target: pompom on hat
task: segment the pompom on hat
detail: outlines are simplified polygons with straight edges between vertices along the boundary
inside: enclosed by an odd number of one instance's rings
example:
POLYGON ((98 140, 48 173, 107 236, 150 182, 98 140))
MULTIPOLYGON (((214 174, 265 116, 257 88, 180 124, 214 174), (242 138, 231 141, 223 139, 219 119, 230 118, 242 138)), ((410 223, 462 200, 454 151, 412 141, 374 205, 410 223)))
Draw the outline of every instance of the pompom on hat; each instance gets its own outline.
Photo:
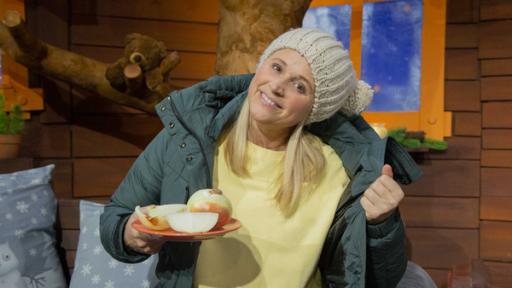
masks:
POLYGON ((273 53, 279 50, 288 48, 296 51, 304 57, 310 65, 315 83, 315 92, 313 106, 312 110, 305 124, 322 121, 328 118, 341 109, 344 114, 349 116, 361 113, 371 102, 373 95, 373 91, 367 83, 357 80, 348 52, 343 47, 341 42, 335 40, 331 35, 316 29, 304 28, 297 28, 289 31, 281 35, 271 42, 265 50, 259 60, 258 67, 273 53))

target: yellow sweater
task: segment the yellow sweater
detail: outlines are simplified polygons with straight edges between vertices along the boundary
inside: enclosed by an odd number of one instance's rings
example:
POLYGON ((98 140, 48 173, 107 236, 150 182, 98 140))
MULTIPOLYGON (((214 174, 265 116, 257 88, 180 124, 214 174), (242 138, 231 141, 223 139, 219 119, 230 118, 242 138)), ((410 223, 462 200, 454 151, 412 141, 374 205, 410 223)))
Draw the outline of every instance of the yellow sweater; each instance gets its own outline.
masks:
POLYGON ((303 197, 296 212, 291 217, 285 218, 272 198, 276 191, 272 180, 276 179, 286 152, 269 150, 250 143, 247 150, 249 158, 248 170, 250 174, 250 178, 241 178, 231 172, 224 158, 225 142, 223 141, 216 151, 213 180, 214 186, 220 188, 233 204, 233 217, 241 221, 242 227, 236 231, 215 239, 204 241, 201 246, 194 279, 194 287, 278 287, 321 287, 320 277, 316 267, 324 241, 333 218, 338 203, 345 188, 349 184, 349 179, 338 156, 329 146, 323 145, 322 149, 326 162, 324 172, 315 185, 315 189, 307 197, 303 197))

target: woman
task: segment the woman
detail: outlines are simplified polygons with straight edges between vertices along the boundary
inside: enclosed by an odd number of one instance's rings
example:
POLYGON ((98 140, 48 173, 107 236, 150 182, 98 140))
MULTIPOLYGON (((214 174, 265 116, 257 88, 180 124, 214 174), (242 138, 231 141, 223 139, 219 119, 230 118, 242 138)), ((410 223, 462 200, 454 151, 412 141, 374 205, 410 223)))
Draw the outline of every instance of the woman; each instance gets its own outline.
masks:
POLYGON ((255 76, 216 77, 179 92, 174 92, 157 106, 157 111, 165 127, 138 158, 113 196, 101 218, 101 236, 104 247, 116 259, 126 262, 140 262, 154 253, 160 253, 156 271, 161 287, 394 287, 405 270, 407 262, 404 245, 404 231, 397 209, 404 193, 392 177, 408 184, 419 176, 419 171, 408 155, 394 142, 381 140, 358 114, 366 107, 373 93, 366 83, 357 80, 346 50, 329 35, 313 29, 295 29, 281 35, 270 44, 262 55, 255 76), (194 191, 212 187, 220 188, 233 203, 233 216, 241 221, 242 228, 221 238, 197 243, 166 242, 141 234, 130 225, 136 218, 132 211, 136 205, 185 203, 194 191))

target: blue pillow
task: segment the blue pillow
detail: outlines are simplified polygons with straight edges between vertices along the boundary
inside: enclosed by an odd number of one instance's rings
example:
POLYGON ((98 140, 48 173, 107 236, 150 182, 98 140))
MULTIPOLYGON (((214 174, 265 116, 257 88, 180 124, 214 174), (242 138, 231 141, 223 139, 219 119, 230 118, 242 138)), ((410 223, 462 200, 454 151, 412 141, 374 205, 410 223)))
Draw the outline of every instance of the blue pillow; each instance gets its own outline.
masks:
POLYGON ((53 228, 56 216, 56 200, 49 183, 54 164, 43 167, 6 174, 0 174, 0 229, 3 233, 0 233, 0 287, 26 288, 53 287, 67 287, 55 246, 55 232, 53 228))
POLYGON ((154 273, 157 262, 157 255, 152 256, 142 263, 132 264, 128 264, 120 262, 111 257, 104 249, 100 241, 99 228, 99 221, 100 215, 103 211, 104 205, 84 200, 80 200, 80 234, 73 274, 71 279, 70 288, 95 287, 133 287, 148 288, 153 287, 157 284, 157 279, 154 273))

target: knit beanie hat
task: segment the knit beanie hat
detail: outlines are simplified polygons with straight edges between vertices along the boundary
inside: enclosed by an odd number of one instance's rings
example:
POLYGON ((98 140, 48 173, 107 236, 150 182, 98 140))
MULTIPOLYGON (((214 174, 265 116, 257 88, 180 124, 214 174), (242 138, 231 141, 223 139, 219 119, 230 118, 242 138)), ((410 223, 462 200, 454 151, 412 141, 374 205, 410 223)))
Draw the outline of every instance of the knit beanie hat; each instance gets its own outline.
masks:
POLYGON ((315 84, 315 92, 312 110, 305 124, 307 124, 324 120, 330 117, 339 110, 348 116, 361 113, 367 107, 371 101, 373 96, 373 91, 367 83, 357 80, 348 52, 343 47, 341 42, 337 41, 329 34, 320 31, 316 29, 304 28, 297 28, 289 31, 281 35, 271 42, 265 50, 259 60, 258 67, 273 53, 278 50, 287 48, 295 50, 305 58, 309 64, 311 68, 315 84))

